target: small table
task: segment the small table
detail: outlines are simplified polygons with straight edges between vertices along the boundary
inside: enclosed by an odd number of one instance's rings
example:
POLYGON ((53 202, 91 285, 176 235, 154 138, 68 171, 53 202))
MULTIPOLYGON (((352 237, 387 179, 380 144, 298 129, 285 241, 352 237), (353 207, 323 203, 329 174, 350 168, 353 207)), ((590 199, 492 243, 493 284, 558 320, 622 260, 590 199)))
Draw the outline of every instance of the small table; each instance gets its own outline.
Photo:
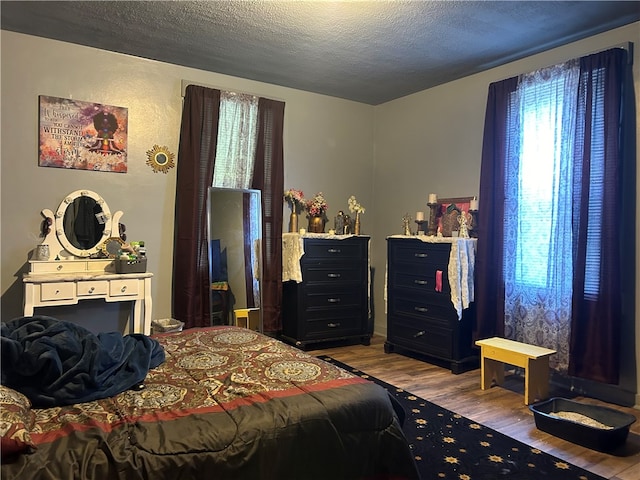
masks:
POLYGON ((527 406, 537 400, 545 400, 548 396, 549 385, 548 381, 549 373, 549 356, 556 353, 555 350, 497 337, 475 341, 481 349, 481 389, 485 390, 491 387, 492 381, 495 377, 496 385, 500 385, 504 380, 504 364, 514 365, 525 369, 525 387, 524 402, 527 406))

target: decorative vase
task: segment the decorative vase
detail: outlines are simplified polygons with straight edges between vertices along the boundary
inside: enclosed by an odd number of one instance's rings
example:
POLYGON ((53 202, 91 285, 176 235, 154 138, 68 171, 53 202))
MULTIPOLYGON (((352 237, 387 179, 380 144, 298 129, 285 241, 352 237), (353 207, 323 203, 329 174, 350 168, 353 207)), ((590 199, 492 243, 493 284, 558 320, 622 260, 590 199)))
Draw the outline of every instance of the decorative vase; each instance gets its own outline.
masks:
POLYGON ((313 233, 324 233, 325 222, 323 216, 317 216, 309 215, 308 232, 313 233))
POLYGON ((289 224, 289 232, 298 232, 298 215, 294 208, 290 213, 289 224))
POLYGON ((356 212, 356 215, 354 225, 354 235, 360 235, 361 222, 360 217, 360 212, 356 212))
POLYGON ((291 200, 287 200, 288 204, 291 211, 289 221, 289 232, 298 232, 298 218, 300 209, 297 203, 291 200))

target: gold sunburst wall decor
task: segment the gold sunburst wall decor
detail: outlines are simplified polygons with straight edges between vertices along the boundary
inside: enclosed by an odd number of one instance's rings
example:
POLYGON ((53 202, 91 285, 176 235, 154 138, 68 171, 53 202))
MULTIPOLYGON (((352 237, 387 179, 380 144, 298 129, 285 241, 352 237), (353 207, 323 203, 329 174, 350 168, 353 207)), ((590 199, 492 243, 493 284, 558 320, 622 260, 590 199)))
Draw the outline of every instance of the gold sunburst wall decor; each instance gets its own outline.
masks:
POLYGON ((147 155, 148 159, 146 163, 153 169, 155 173, 161 172, 166 174, 169 170, 175 166, 174 160, 175 156, 166 146, 161 147, 155 144, 152 149, 147 151, 147 155))

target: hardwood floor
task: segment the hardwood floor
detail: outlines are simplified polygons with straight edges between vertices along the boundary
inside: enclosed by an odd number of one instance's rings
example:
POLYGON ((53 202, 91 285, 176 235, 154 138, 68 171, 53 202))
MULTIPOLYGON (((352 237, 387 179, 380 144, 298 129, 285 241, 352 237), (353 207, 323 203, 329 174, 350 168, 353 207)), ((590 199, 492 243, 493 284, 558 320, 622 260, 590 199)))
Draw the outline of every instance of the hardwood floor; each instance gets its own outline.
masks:
POLYGON ((505 385, 482 391, 480 387, 480 370, 474 370, 457 375, 452 374, 449 369, 396 353, 385 354, 383 349, 384 337, 374 335, 370 346, 356 345, 329 347, 325 345, 322 349, 307 351, 312 355, 325 354, 389 383, 402 388, 443 407, 449 409, 518 440, 609 479, 622 480, 640 480, 640 410, 612 405, 593 399, 582 397, 574 397, 578 401, 615 408, 636 416, 638 420, 632 426, 626 444, 614 454, 607 454, 585 448, 538 430, 535 425, 533 414, 523 402, 524 383, 521 378, 513 375, 505 379, 505 385))

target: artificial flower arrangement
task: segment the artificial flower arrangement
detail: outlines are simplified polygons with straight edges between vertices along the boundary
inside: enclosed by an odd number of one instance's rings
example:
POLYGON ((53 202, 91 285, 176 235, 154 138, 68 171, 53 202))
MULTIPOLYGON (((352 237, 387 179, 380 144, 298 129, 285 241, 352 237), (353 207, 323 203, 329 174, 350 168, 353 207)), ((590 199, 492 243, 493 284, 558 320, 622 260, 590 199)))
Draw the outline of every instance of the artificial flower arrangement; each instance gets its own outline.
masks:
POLYGON ((305 201, 303 192, 301 190, 293 189, 289 189, 284 192, 284 200, 288 202, 292 210, 294 210, 299 213, 305 206, 306 201, 305 201))
POLYGON ((349 211, 352 213, 359 213, 361 214, 365 212, 365 208, 360 204, 356 200, 355 196, 352 195, 348 200, 349 211))
POLYGON ((328 208, 328 205, 324 197, 322 192, 318 192, 313 198, 306 201, 306 208, 310 216, 324 216, 328 208))

